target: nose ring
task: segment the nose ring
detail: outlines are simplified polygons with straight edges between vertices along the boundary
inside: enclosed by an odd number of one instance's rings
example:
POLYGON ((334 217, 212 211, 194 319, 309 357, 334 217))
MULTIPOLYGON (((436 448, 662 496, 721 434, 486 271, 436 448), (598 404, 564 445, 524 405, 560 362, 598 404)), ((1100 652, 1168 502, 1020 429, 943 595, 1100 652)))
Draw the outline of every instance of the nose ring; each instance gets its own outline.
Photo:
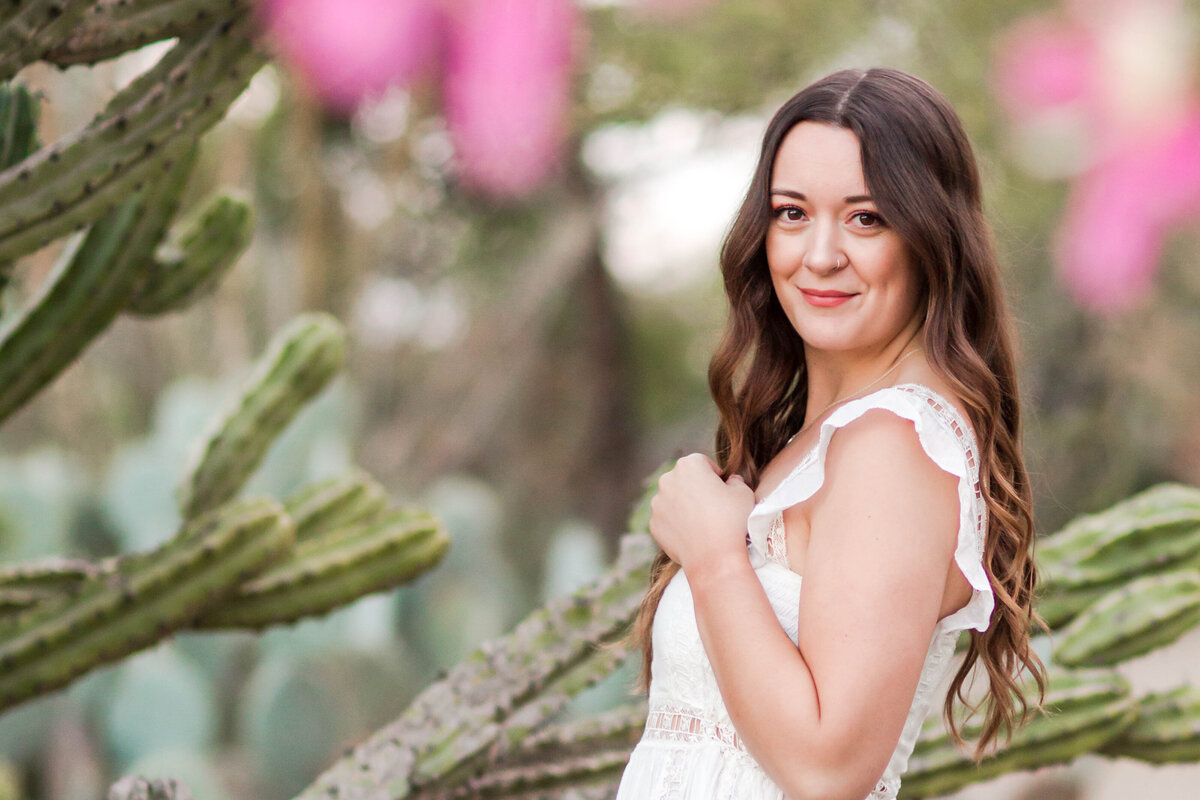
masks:
POLYGON ((835 269, 841 269, 843 265, 842 265, 841 261, 841 257, 840 255, 835 263, 835 269))

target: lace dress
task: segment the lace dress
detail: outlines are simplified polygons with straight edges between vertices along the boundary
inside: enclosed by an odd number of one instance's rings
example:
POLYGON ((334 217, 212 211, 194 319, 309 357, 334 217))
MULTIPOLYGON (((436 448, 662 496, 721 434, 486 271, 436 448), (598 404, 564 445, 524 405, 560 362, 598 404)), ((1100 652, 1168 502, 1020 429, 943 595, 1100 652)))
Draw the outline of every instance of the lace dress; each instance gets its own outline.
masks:
MULTIPOLYGON (((774 491, 755 506, 748 520, 750 560, 783 630, 796 643, 801 576, 788 569, 782 511, 812 496, 823 483, 825 454, 833 433, 872 409, 883 408, 913 422, 923 449, 940 468, 958 477, 959 527, 955 561, 974 591, 967 605, 937 623, 928 648, 918 686, 899 740, 885 771, 866 800, 894 800, 924 718, 939 699, 935 696, 949 669, 958 634, 965 629, 987 630, 994 600, 982 563, 987 511, 979 490, 975 439, 969 426, 952 405, 929 388, 912 383, 886 388, 843 405, 821 424, 818 442, 774 491)), ((659 605, 653 628, 653 658, 648 717, 643 737, 635 748, 622 779, 616 800, 785 800, 785 796, 748 753, 729 718, 699 636, 691 593, 682 571, 668 585, 659 605)))

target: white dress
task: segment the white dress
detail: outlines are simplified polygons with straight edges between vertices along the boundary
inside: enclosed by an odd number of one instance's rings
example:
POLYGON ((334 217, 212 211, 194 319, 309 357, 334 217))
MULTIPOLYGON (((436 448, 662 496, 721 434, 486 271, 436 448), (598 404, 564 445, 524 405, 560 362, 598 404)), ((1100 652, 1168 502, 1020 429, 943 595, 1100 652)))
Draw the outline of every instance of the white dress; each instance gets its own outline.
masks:
MULTIPOLYGON (((866 800, 894 800, 922 723, 939 698, 935 696, 949 669, 959 632, 968 628, 986 631, 995 601, 982 562, 987 510, 979 490, 975 439, 970 426, 947 400, 921 384, 892 386, 841 406, 822 423, 817 444, 773 491, 756 505, 748 518, 750 560, 776 616, 789 637, 796 643, 801 576, 788 569, 781 512, 813 495, 823 483, 825 455, 833 433, 871 409, 883 408, 913 422, 923 449, 940 468, 958 477, 960 516, 955 561, 974 590, 968 605, 936 623, 915 695, 901 735, 887 768, 866 800)), ((617 800, 785 800, 785 796, 748 753, 729 718, 699 636, 690 589, 682 570, 669 584, 658 607, 653 628, 653 657, 647 725, 622 777, 617 800)))

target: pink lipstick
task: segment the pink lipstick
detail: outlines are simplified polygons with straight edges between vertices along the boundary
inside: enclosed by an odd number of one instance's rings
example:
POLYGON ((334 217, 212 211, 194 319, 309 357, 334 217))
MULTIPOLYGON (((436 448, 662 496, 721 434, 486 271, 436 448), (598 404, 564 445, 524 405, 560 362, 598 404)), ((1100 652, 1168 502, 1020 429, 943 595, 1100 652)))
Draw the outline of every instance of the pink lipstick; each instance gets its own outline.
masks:
POLYGON ((855 296, 855 293, 850 293, 826 290, 803 289, 801 292, 806 300, 813 306, 822 307, 835 307, 840 305, 855 296))

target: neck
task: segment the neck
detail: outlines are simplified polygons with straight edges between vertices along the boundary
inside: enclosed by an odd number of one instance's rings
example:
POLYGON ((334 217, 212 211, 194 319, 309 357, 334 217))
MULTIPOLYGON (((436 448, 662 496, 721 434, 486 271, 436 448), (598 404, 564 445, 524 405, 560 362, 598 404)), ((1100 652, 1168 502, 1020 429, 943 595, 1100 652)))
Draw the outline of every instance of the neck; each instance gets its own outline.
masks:
MULTIPOLYGON (((811 420, 830 404, 853 395, 877 380, 901 358, 920 346, 921 325, 907 326, 900 334, 883 346, 869 351, 844 352, 819 350, 805 346, 807 364, 808 390, 805 419, 811 420)), ((895 382, 896 377, 894 373, 871 389, 877 389, 895 382)))

